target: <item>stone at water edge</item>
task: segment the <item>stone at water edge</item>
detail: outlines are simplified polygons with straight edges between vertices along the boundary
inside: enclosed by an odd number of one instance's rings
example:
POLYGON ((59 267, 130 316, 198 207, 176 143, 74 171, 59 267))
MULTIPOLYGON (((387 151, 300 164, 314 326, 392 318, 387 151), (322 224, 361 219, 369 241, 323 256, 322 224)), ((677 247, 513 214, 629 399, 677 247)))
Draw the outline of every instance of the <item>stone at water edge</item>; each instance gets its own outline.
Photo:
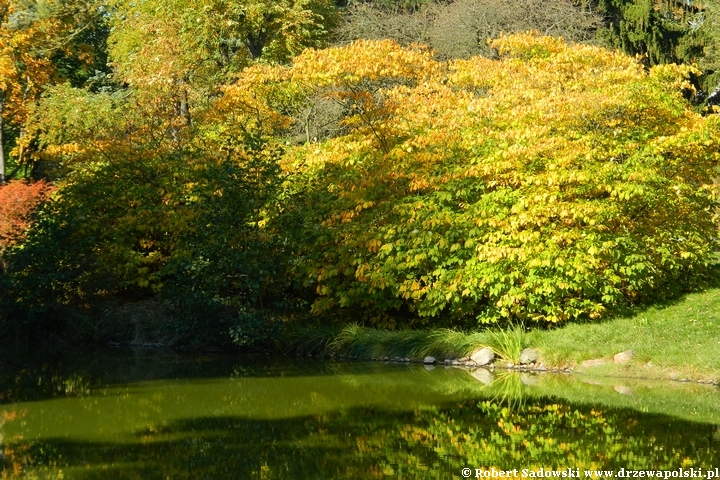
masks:
POLYGON ((437 361, 436 360, 434 357, 430 356, 426 356, 423 361, 424 364, 433 364, 437 361))
POLYGON ((607 362, 604 359, 600 358, 597 359, 592 359, 583 361, 582 364, 583 367, 593 367, 603 365, 607 362))
POLYGON ((480 366, 486 365, 490 363, 495 359, 495 355, 492 349, 488 347, 486 347, 473 353, 470 358, 476 364, 480 366))
POLYGON ((537 350, 528 348, 522 351, 520 356, 519 363, 523 365, 534 363, 539 359, 539 355, 537 350))
POLYGON ((635 353, 631 350, 627 350, 617 354, 613 356, 614 363, 619 364, 625 364, 629 362, 633 357, 635 353))

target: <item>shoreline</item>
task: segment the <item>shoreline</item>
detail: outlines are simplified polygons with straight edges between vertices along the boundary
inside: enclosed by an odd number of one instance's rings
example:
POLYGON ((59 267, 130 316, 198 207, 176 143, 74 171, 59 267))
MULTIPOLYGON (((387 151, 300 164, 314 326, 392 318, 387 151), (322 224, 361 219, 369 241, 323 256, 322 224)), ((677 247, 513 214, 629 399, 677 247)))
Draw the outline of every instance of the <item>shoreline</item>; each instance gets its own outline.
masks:
POLYGON ((566 365, 567 366, 551 366, 540 363, 536 365, 519 365, 511 364, 502 360, 496 363, 487 365, 472 365, 465 362, 460 362, 456 359, 445 359, 431 363, 426 363, 422 360, 415 358, 359 358, 340 355, 327 357, 335 360, 346 361, 355 361, 380 362, 388 364, 407 364, 424 365, 434 368, 444 367, 460 369, 472 372, 482 369, 494 373, 498 371, 536 374, 540 375, 551 374, 573 375, 578 377, 635 380, 642 381, 665 381, 683 384, 694 384, 720 387, 720 380, 712 379, 676 377, 669 372, 664 376, 642 374, 641 367, 624 365, 624 375, 617 371, 609 373, 599 373, 591 368, 566 365))

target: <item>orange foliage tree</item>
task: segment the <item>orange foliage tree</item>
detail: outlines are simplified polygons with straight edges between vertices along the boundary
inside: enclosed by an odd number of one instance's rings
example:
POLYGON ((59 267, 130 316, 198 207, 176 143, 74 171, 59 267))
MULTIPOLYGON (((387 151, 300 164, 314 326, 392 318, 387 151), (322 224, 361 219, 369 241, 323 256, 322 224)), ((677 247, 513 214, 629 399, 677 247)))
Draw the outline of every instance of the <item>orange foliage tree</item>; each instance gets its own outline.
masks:
POLYGON ((91 28, 101 17, 97 2, 93 0, 79 0, 72 2, 62 2, 55 0, 38 3, 28 3, 15 0, 0 0, 0 186, 5 180, 6 153, 12 149, 15 158, 21 162, 26 161, 25 152, 33 140, 25 134, 25 126, 45 87, 55 82, 67 80, 67 72, 61 73, 56 62, 59 58, 71 59, 77 69, 94 63, 93 48, 82 43, 80 33, 91 28), (15 143, 3 137, 3 126, 9 125, 20 131, 20 137, 15 143))
POLYGON ((43 200, 52 192, 53 188, 47 183, 42 181, 31 184, 24 181, 15 181, 0 187, 0 255, 5 248, 22 240, 24 232, 29 225, 31 215, 43 200))
POLYGON ((555 323, 584 318, 598 318, 617 307, 678 291, 701 277, 708 267, 717 231, 713 215, 717 195, 710 178, 719 159, 720 120, 695 114, 683 97, 693 67, 669 65, 654 67, 648 72, 632 57, 590 46, 569 45, 560 39, 521 33, 492 42, 501 59, 476 58, 440 63, 422 49, 401 47, 389 41, 355 43, 346 47, 302 53, 289 68, 255 66, 236 87, 228 88, 220 106, 275 111, 277 128, 316 95, 331 99, 343 106, 344 133, 321 142, 288 147, 283 165, 297 195, 288 208, 303 226, 295 271, 317 294, 313 309, 319 312, 354 306, 378 321, 399 310, 446 323, 501 322, 555 323))

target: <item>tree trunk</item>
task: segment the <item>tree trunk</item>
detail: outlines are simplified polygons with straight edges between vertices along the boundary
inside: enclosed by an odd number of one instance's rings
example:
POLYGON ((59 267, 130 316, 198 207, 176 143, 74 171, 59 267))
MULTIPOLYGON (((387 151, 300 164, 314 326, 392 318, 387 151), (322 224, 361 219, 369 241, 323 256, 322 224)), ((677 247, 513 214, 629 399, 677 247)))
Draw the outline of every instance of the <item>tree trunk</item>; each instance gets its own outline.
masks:
POLYGON ((253 60, 257 60, 261 57, 265 43, 267 39, 267 32, 263 29, 256 35, 248 35, 246 40, 246 44, 253 60))
POLYGON ((179 113, 183 120, 184 120, 185 124, 189 126, 191 124, 191 120, 189 111, 188 98, 188 92, 186 86, 182 91, 180 104, 179 109, 179 113))

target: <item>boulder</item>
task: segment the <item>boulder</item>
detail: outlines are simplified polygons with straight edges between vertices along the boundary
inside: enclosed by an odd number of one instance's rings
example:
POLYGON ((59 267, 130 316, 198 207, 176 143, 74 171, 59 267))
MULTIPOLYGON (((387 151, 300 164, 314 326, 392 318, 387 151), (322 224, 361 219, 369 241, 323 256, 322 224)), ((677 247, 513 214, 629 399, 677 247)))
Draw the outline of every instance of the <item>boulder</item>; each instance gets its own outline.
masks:
POLYGON ((627 350, 617 354, 613 356, 614 363, 619 364, 625 364, 629 362, 633 357, 635 353, 631 350, 627 350))
POLYGON ((494 360, 495 356, 494 352, 490 347, 486 347, 473 353, 470 358, 476 365, 481 366, 488 365, 494 360))
POLYGON ((539 354, 537 350, 528 348, 523 350, 520 355, 519 363, 523 365, 529 364, 537 362, 539 358, 539 354))
POLYGON ((435 357, 430 356, 426 356, 423 361, 424 364, 432 364, 436 363, 436 361, 435 357))
POLYGON ((607 362, 604 359, 600 358, 597 359, 592 359, 583 361, 582 364, 583 367, 593 367, 603 365, 607 362))

